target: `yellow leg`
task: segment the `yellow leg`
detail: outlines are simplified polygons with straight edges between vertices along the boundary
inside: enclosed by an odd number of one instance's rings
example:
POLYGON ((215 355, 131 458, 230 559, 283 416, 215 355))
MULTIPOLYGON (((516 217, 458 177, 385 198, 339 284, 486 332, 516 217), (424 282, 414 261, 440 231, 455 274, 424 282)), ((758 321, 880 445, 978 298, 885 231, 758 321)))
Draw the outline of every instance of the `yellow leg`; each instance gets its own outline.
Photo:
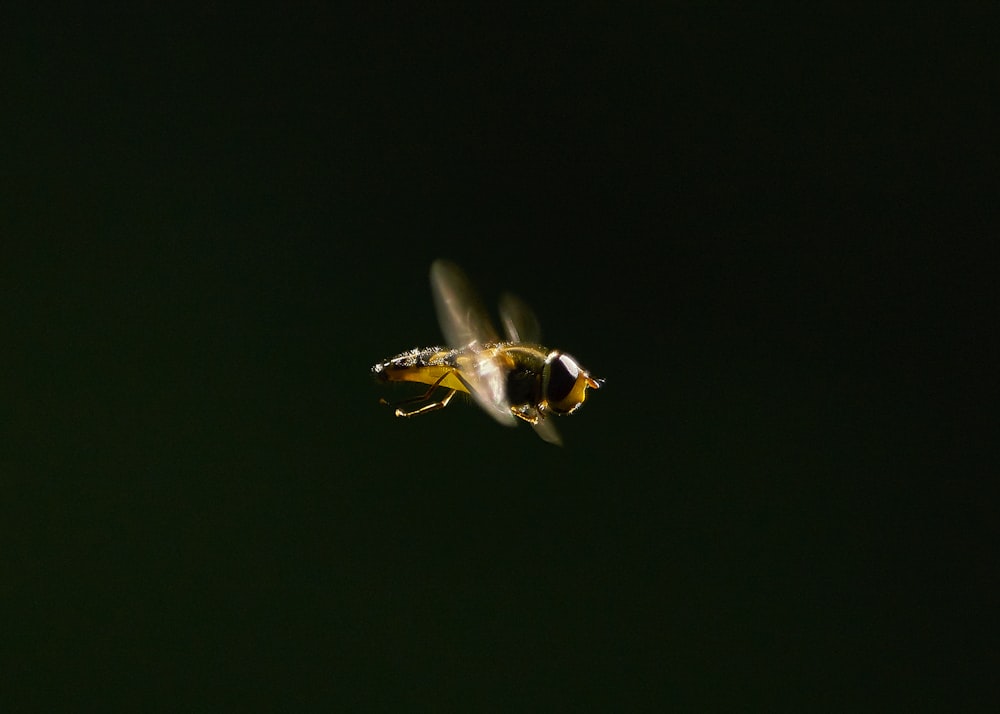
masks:
POLYGON ((408 411, 398 408, 395 411, 395 416, 400 417, 410 417, 445 408, 457 391, 456 389, 449 389, 447 395, 442 399, 436 402, 430 403, 416 409, 408 411))
MULTIPOLYGON (((428 388, 424 394, 402 400, 396 403, 395 417, 406 417, 418 415, 446 407, 456 392, 456 389, 450 389, 445 397, 439 401, 427 404, 415 409, 409 410, 398 408, 403 405, 426 402, 430 399, 435 390, 439 387, 441 383, 451 372, 447 372, 443 374, 428 388)), ((388 405, 384 398, 379 401, 388 405)))

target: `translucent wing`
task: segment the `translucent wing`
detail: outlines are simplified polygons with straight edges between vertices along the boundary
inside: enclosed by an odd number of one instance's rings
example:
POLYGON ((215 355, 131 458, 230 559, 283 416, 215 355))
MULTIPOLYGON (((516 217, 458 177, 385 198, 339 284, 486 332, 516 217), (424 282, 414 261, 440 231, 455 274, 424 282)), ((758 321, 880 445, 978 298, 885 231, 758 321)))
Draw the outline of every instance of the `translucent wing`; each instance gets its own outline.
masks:
POLYGON ((506 374, 502 367, 492 356, 492 351, 484 350, 485 346, 499 341, 499 337, 474 289, 462 270, 452 262, 438 259, 432 265, 430 271, 430 282, 439 324, 449 348, 468 348, 474 357, 470 368, 462 371, 461 376, 468 382, 471 395, 482 408, 502 424, 512 426, 517 422, 511 411, 506 394, 506 374))
POLYGON ((551 418, 540 420, 532 426, 536 434, 545 441, 558 446, 562 446, 562 439, 552 419, 551 418))
POLYGON ((456 264, 440 259, 433 262, 430 271, 430 281, 439 323, 449 347, 462 348, 476 343, 480 346, 499 341, 499 336, 492 324, 486 310, 464 272, 456 264))
POLYGON ((521 299, 510 293, 505 293, 500 300, 499 307, 500 317, 506 337, 510 342, 522 342, 539 344, 541 340, 541 331, 540 324, 533 310, 521 299))

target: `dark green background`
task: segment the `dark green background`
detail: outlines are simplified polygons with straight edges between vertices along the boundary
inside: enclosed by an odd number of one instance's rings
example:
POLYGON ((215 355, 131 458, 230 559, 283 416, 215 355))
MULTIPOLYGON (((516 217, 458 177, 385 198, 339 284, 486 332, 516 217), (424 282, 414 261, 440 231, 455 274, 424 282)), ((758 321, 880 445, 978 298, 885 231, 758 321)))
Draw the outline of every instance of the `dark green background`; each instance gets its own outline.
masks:
POLYGON ((3 131, 3 427, 0 457, 3 622, 0 679, 5 710, 240 710, 300 711, 977 710, 996 700, 995 504, 979 491, 995 428, 975 415, 991 403, 992 377, 963 390, 976 365, 991 364, 989 264, 968 246, 997 238, 995 122, 987 98, 996 91, 994 15, 967 9, 948 20, 903 11, 720 12, 673 5, 633 12, 593 2, 521 13, 471 11, 462 4, 346 11, 315 2, 306 10, 170 13, 131 9, 74 17, 42 13, 7 23, 3 131), (525 428, 502 430, 468 403, 413 421, 396 420, 376 400, 410 393, 376 385, 369 365, 406 348, 440 341, 426 278, 431 260, 445 255, 465 266, 489 301, 511 288, 537 308, 549 344, 569 351, 607 383, 576 416, 559 421, 567 447, 550 448, 525 428))

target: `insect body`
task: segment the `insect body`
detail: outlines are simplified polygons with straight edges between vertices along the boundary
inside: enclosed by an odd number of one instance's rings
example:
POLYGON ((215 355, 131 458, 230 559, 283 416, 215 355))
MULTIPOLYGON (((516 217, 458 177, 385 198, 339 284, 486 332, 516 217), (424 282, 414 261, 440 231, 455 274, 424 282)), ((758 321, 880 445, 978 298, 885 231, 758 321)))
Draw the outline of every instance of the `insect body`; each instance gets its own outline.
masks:
POLYGON ((413 416, 444 408, 458 391, 469 393, 481 407, 501 423, 512 426, 520 419, 531 424, 544 440, 557 444, 561 443, 558 431, 546 418, 552 414, 563 415, 575 412, 586 399, 588 389, 599 389, 601 381, 593 378, 570 356, 558 350, 550 350, 536 343, 539 335, 538 320, 523 302, 509 294, 502 297, 500 310, 507 340, 500 339, 464 273, 452 263, 438 259, 431 266, 431 284, 440 325, 450 347, 415 348, 373 366, 371 371, 379 380, 416 382, 430 385, 423 395, 396 403, 396 416, 413 416), (434 400, 434 393, 444 389, 444 397, 434 400))

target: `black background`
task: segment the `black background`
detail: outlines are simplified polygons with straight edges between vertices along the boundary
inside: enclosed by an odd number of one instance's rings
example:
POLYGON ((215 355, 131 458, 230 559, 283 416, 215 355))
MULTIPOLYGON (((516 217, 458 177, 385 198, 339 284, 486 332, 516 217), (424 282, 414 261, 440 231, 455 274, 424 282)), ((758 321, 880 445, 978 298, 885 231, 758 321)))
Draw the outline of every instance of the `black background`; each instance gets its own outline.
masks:
POLYGON ((9 711, 93 705, 106 710, 564 711, 845 709, 984 710, 996 703, 995 504, 985 493, 994 428, 995 313, 985 246, 996 239, 996 14, 965 6, 939 18, 904 9, 721 10, 681 3, 634 9, 598 2, 501 12, 437 3, 422 7, 310 5, 231 15, 210 3, 190 13, 130 8, 76 17, 44 13, 7 23, 3 129, 3 354, 1 693, 9 711), (410 347, 439 342, 426 274, 439 255, 462 263, 491 303, 504 288, 520 293, 540 314, 549 344, 569 351, 607 384, 561 426, 566 448, 547 446, 526 429, 502 430, 468 403, 417 420, 397 420, 376 400, 410 393, 376 385, 369 365, 410 347))

